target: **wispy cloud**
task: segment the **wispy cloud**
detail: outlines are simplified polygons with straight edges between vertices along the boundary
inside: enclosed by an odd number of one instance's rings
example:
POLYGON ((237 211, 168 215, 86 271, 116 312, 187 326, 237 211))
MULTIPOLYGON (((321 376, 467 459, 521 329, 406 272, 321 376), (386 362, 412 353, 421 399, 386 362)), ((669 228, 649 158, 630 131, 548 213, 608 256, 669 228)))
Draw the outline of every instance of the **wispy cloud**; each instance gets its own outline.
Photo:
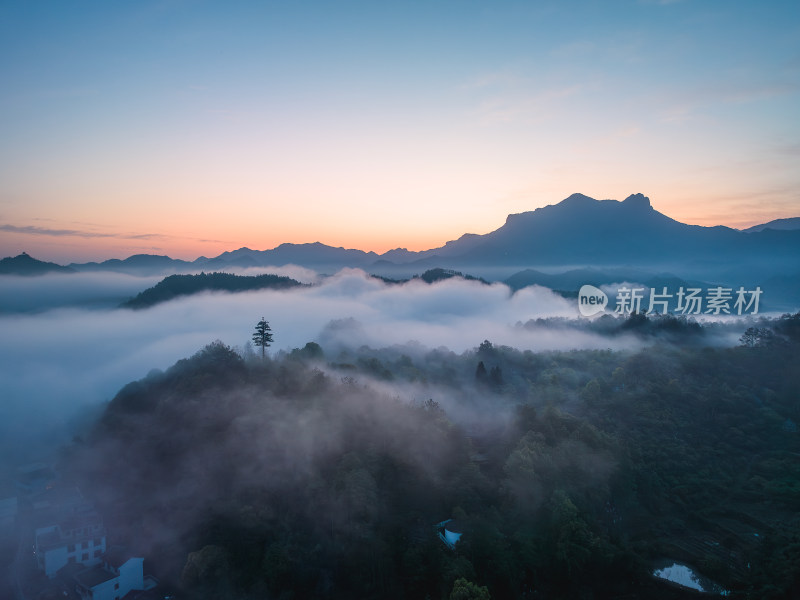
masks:
POLYGON ((161 234, 134 234, 136 235, 119 236, 127 239, 148 240, 154 240, 152 239, 161 240, 172 239, 172 236, 161 234))
POLYGON ((723 104, 749 104, 784 96, 796 95, 800 90, 800 82, 792 81, 774 81, 772 82, 754 82, 746 84, 724 82, 681 90, 675 92, 664 94, 663 90, 658 92, 661 96, 666 98, 668 104, 661 110, 661 120, 667 122, 684 122, 690 119, 699 111, 723 104))
POLYGON ((204 243, 230 243, 223 240, 217 240, 205 238, 195 238, 155 233, 118 233, 73 229, 62 229, 33 226, 19 226, 8 224, 0 224, 0 231, 25 235, 57 237, 76 237, 90 239, 105 238, 135 240, 149 240, 164 241, 180 239, 187 239, 204 243))
POLYGON ((67 229, 54 229, 35 226, 17 226, 8 224, 0 225, 0 231, 30 235, 44 236, 63 237, 103 238, 119 237, 115 234, 67 229))
POLYGON ((481 120, 488 123, 506 123, 519 121, 534 122, 549 117, 564 99, 577 95, 583 91, 584 86, 580 84, 556 86, 528 94, 521 94, 498 96, 484 102, 478 109, 481 120))

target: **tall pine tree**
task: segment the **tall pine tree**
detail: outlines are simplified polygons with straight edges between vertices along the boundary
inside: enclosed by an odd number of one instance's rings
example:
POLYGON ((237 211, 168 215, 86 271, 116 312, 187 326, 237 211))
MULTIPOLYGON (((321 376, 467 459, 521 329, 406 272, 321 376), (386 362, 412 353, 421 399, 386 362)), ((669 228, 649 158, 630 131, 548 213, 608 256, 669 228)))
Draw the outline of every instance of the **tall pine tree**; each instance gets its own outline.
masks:
POLYGON ((270 346, 270 345, 273 340, 271 329, 268 322, 262 317, 255 327, 255 331, 252 338, 254 345, 262 348, 262 361, 265 356, 265 349, 270 346))

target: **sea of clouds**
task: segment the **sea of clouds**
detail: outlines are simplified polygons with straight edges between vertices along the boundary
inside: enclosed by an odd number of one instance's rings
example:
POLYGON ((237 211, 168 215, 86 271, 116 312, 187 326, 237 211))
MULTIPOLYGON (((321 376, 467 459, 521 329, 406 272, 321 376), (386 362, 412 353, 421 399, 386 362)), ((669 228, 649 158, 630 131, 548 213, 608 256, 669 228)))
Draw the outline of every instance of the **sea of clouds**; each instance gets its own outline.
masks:
POLYGON ((633 349, 642 343, 625 335, 612 340, 586 331, 519 327, 530 319, 553 317, 577 318, 577 304, 542 287, 529 287, 512 294, 507 286, 453 278, 429 285, 417 279, 401 284, 387 284, 357 269, 347 269, 324 279, 305 269, 288 267, 270 270, 314 285, 282 291, 267 290, 234 294, 215 292, 180 298, 143 310, 119 309, 117 304, 159 281, 159 277, 143 278, 120 274, 85 273, 28 278, 7 276, 0 278, 0 379, 3 394, 0 409, 0 442, 9 452, 22 431, 31 439, 55 439, 68 429, 63 426, 83 414, 88 419, 126 383, 142 378, 153 369, 165 369, 216 339, 243 351, 248 345, 255 325, 262 316, 270 322, 274 335, 273 352, 301 347, 313 340, 328 346, 383 347, 414 342, 428 348, 446 347, 458 353, 477 347, 483 340, 529 350, 561 350, 603 348, 633 349))

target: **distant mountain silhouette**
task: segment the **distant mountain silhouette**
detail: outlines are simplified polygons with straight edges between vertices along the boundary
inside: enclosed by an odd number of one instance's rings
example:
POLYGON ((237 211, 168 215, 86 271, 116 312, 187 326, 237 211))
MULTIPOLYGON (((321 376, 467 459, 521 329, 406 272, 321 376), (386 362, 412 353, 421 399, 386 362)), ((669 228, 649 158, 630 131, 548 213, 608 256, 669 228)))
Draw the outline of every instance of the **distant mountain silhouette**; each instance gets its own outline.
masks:
POLYGON ((38 275, 57 272, 64 273, 71 273, 75 271, 73 269, 50 262, 39 261, 24 252, 15 257, 8 257, 0 260, 0 274, 29 275, 38 275))
POLYGON ((138 255, 121 260, 69 265, 76 270, 107 270, 139 274, 192 272, 200 270, 276 266, 294 264, 330 273, 344 267, 358 267, 383 276, 404 277, 435 267, 469 271, 484 277, 493 269, 505 269, 505 278, 516 269, 536 269, 542 272, 592 267, 607 270, 611 268, 646 270, 651 274, 667 271, 705 280, 735 280, 736 285, 762 281, 766 277, 780 277, 800 271, 800 229, 791 229, 800 219, 781 219, 743 231, 721 226, 705 227, 681 223, 655 210, 646 196, 635 193, 622 201, 594 199, 582 194, 573 194, 561 202, 531 211, 509 215, 503 226, 487 234, 466 234, 437 248, 416 252, 400 247, 382 254, 326 245, 321 243, 295 244, 286 243, 269 250, 240 249, 223 253, 213 258, 201 257, 192 262, 171 259, 165 256, 138 255))
POLYGON ((749 233, 761 231, 766 229, 781 230, 800 230, 800 217, 790 218, 776 219, 772 221, 742 230, 749 233))
POLYGON ((160 255, 136 254, 123 260, 117 259, 112 259, 101 262, 73 263, 68 266, 77 271, 109 271, 141 275, 180 271, 190 269, 193 263, 177 259, 173 259, 168 256, 160 255))
POLYGON ((550 274, 530 269, 518 272, 503 281, 514 291, 533 285, 537 285, 555 290, 568 291, 577 291, 582 285, 587 284, 598 286, 621 282, 638 283, 648 288, 660 289, 666 287, 672 290, 676 290, 680 287, 699 287, 705 289, 713 284, 694 280, 685 280, 669 273, 662 273, 656 274, 638 269, 632 269, 624 270, 620 269, 602 270, 587 268, 571 270, 556 274, 550 274))
POLYGON ((563 273, 551 274, 532 269, 525 269, 507 278, 503 281, 514 291, 535 285, 557 290, 577 290, 582 284, 600 285, 613 282, 614 278, 609 278, 608 274, 594 269, 573 269, 563 273))
POLYGON ((574 194, 562 202, 524 213, 509 215, 505 224, 497 230, 481 236, 465 236, 442 247, 424 252, 421 256, 434 255, 453 260, 456 266, 498 264, 509 266, 609 265, 645 265, 649 267, 688 262, 725 264, 733 260, 796 260, 800 255, 800 231, 784 231, 766 230, 750 234, 726 227, 704 227, 680 223, 653 209, 648 198, 640 194, 631 195, 623 201, 607 200, 598 201, 581 194, 574 194))
POLYGON ((360 250, 331 247, 318 242, 299 244, 284 243, 273 249, 260 251, 243 248, 230 252, 226 252, 211 260, 204 263, 194 263, 204 266, 213 265, 214 267, 227 266, 235 267, 278 266, 293 264, 320 269, 337 269, 343 267, 365 267, 379 259, 379 255, 373 252, 365 252, 360 250))

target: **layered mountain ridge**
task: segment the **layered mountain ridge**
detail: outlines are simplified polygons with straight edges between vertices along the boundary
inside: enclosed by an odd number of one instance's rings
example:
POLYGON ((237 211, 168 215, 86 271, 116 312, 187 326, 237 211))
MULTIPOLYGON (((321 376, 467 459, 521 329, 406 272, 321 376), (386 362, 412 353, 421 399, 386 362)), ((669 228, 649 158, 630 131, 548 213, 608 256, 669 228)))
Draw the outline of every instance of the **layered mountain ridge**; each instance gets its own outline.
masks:
POLYGON ((800 272, 800 219, 784 219, 741 231, 724 226, 706 227, 681 223, 654 209, 648 197, 638 192, 622 200, 598 200, 577 192, 558 203, 510 215, 500 228, 485 234, 467 233, 437 248, 421 251, 398 248, 381 254, 325 245, 319 242, 298 244, 284 243, 272 249, 256 250, 245 247, 223 253, 213 258, 202 257, 190 262, 157 255, 134 255, 123 260, 113 259, 97 263, 70 264, 67 268, 77 271, 113 271, 137 274, 171 273, 287 265, 292 264, 328 272, 346 267, 354 267, 392 275, 421 271, 434 266, 463 269, 506 269, 521 269, 576 268, 593 266, 668 269, 679 265, 693 275, 736 272, 778 277, 800 272))

